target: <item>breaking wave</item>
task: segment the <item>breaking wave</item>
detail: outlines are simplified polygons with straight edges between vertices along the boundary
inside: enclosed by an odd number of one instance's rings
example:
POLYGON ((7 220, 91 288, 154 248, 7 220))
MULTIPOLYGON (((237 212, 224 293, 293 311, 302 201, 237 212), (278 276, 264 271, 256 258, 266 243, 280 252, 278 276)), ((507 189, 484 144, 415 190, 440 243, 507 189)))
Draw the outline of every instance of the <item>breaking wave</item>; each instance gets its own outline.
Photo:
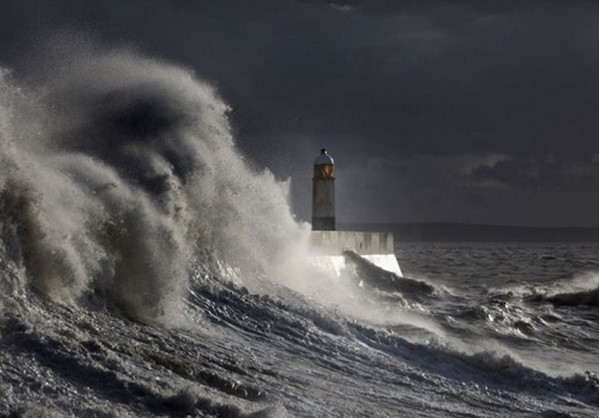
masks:
POLYGON ((80 304, 105 299, 140 321, 177 321, 190 270, 217 260, 245 272, 248 278, 268 273, 290 250, 286 243, 305 243, 305 230, 295 222, 288 206, 288 183, 276 180, 269 171, 253 169, 239 153, 233 141, 227 116, 229 109, 210 85, 196 77, 192 71, 150 58, 129 49, 109 49, 86 42, 75 43, 55 42, 41 59, 45 75, 19 79, 6 69, 0 73, 0 251, 12 264, 21 284, 57 301, 80 304))
POLYGON ((445 290, 423 280, 414 279, 406 277, 401 277, 394 273, 381 268, 352 250, 344 252, 345 257, 354 265, 357 273, 354 277, 354 280, 378 290, 388 292, 398 292, 403 296, 411 299, 418 300, 428 296, 438 296, 445 293, 445 290))
POLYGON ((543 288, 536 288, 528 292, 528 294, 524 293, 525 299, 530 302, 549 302, 556 306, 591 306, 595 307, 599 306, 599 277, 596 273, 590 272, 566 281, 556 283, 552 286, 543 288))
POLYGON ((549 296, 544 296, 540 295, 534 298, 534 300, 547 301, 557 306, 599 306, 599 287, 592 290, 568 293, 560 293, 549 296))

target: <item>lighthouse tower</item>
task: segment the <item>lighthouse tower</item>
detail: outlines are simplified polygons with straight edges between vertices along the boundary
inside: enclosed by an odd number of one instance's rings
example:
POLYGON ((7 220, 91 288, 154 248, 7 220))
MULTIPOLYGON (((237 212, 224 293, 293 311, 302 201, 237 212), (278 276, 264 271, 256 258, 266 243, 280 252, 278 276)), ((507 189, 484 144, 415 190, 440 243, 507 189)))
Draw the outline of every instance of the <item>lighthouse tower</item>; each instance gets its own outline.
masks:
POLYGON ((335 200, 334 183, 335 179, 334 160, 324 147, 314 162, 313 192, 312 207, 312 229, 316 231, 333 231, 336 229, 335 220, 335 200))
POLYGON ((337 231, 335 219, 335 195, 334 191, 335 177, 334 161, 324 148, 314 162, 312 213, 312 230, 310 238, 310 246, 313 250, 313 256, 315 264, 318 268, 341 277, 346 262, 350 261, 357 265, 361 265, 367 268, 372 264, 402 277, 401 270, 394 252, 394 234, 390 232, 346 231, 337 231))

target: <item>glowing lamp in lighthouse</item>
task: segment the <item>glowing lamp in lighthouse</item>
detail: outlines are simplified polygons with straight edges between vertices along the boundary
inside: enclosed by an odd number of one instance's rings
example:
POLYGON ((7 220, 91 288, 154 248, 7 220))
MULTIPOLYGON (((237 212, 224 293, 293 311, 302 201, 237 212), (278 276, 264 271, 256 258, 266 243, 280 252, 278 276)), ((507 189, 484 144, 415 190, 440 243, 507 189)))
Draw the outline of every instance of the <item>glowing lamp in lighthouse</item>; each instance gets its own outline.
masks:
POLYGON ((314 162, 313 192, 312 207, 312 230, 335 230, 335 195, 334 191, 335 171, 334 160, 324 147, 314 162))

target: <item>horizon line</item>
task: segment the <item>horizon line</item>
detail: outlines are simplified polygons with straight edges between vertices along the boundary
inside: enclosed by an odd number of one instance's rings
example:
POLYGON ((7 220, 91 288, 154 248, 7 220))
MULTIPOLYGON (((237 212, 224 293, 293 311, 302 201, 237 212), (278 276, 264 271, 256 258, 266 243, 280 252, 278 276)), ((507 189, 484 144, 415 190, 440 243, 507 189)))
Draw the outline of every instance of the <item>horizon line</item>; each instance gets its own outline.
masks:
POLYGON ((502 224, 480 223, 456 222, 434 221, 403 222, 397 221, 390 221, 386 222, 382 221, 337 221, 338 224, 343 225, 359 224, 366 225, 415 225, 438 226, 446 225, 451 226, 482 227, 518 228, 539 229, 599 229, 599 225, 595 226, 563 226, 565 225, 557 226, 542 226, 515 224, 502 224))

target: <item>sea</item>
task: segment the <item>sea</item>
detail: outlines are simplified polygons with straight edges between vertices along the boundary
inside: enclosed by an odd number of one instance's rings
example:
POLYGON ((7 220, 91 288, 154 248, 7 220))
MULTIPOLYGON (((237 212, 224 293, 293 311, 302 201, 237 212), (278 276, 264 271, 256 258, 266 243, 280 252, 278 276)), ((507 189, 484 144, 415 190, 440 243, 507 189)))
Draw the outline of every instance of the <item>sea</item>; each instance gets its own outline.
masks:
POLYGON ((112 48, 72 38, 41 52, 40 74, 5 68, 0 73, 0 417, 591 417, 599 415, 599 242, 406 241, 397 235, 395 253, 404 274, 402 278, 353 255, 340 276, 312 265, 309 245, 309 226, 295 218, 289 205, 289 182, 279 180, 267 169, 257 168, 240 152, 229 119, 230 109, 216 89, 189 69, 143 54, 133 48, 112 48))

